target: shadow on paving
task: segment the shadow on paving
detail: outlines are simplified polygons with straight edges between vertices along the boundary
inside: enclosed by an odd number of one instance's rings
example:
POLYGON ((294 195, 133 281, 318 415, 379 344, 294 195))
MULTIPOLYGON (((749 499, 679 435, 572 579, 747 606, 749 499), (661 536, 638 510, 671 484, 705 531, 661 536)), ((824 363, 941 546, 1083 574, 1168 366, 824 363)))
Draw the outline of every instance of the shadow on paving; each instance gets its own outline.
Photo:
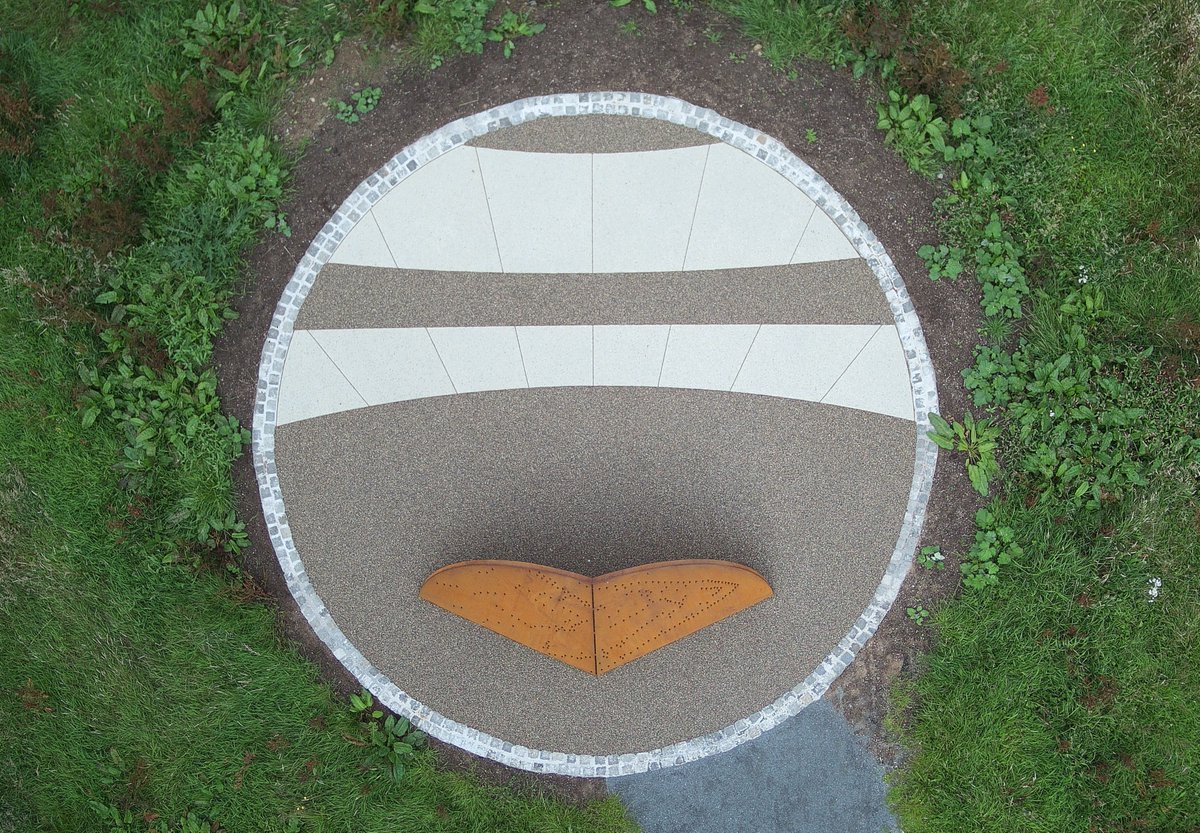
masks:
POLYGON ((609 791, 619 796, 646 833, 875 833, 899 829, 885 806, 886 789, 882 767, 834 707, 822 699, 773 730, 730 751, 681 766, 607 780, 609 791))

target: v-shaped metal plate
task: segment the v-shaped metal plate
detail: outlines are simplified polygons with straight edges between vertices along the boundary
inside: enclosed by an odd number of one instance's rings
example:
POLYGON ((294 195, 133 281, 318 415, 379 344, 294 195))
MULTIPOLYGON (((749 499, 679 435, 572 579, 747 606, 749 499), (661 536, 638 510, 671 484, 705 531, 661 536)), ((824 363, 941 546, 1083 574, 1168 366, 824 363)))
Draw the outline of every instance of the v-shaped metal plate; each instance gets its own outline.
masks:
POLYGON ((421 588, 420 597, 457 615, 583 671, 600 675, 771 597, 771 588, 755 570, 732 562, 709 560, 682 560, 644 565, 592 578, 527 562, 481 560, 456 563, 433 572, 421 588))

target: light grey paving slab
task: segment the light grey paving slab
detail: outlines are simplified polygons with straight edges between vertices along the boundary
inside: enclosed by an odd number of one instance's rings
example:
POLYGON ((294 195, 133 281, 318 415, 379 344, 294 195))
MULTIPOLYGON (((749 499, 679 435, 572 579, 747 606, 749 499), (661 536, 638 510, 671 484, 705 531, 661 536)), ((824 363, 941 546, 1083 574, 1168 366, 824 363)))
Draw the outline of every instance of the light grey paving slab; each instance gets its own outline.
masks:
POLYGON ((505 327, 322 329, 296 331, 320 348, 320 353, 300 347, 288 378, 294 389, 311 389, 311 415, 399 401, 473 391, 516 389, 528 387, 642 386, 729 391, 841 405, 912 420, 906 362, 896 333, 891 325, 670 325, 584 325, 505 327), (328 387, 327 377, 337 372, 358 396, 329 399, 338 389, 328 387))
POLYGON ((720 145, 668 150, 593 156, 594 208, 593 228, 595 272, 654 272, 679 270, 683 265, 690 229, 708 153, 720 145))
POLYGON ((368 404, 346 379, 335 364, 307 332, 300 331, 293 334, 280 382, 277 424, 281 425, 331 413, 364 407, 368 404))
POLYGON ((350 231, 331 255, 331 263, 376 267, 395 267, 395 263, 380 230, 374 214, 369 210, 350 231))
POLYGON ((527 384, 515 327, 474 327, 470 328, 429 328, 430 335, 457 393, 525 388, 527 384))
POLYGON ((536 326, 516 328, 528 382, 530 387, 588 386, 593 384, 593 328, 589 326, 536 326))
POLYGON ((590 272, 592 268, 591 203, 591 163, 589 154, 531 153, 481 148, 477 150, 503 271, 535 273, 567 273, 590 272))
POLYGON ((719 144, 711 147, 693 223, 684 268, 690 270, 764 266, 788 263, 809 219, 815 208, 815 203, 781 175, 748 154, 729 145, 719 144))
POLYGON ((586 116, 568 116, 528 121, 478 136, 468 143, 477 147, 548 153, 615 153, 658 150, 707 144, 719 141, 714 137, 694 129, 664 121, 625 115, 598 114, 586 116))
POLYGON ((884 325, 880 328, 822 401, 826 403, 875 412, 909 420, 914 420, 913 400, 906 358, 895 326, 884 325))
POLYGON ((733 387, 733 391, 818 401, 827 393, 879 328, 879 325, 807 325, 797 326, 763 325, 749 352, 733 387))
POLYGON ((600 386, 654 386, 659 382, 670 325, 608 325, 594 327, 594 384, 600 386))
POLYGON ((672 325, 664 359, 659 383, 660 387, 673 387, 729 391, 760 327, 753 325, 672 325))
POLYGON ((812 216, 801 238, 791 259, 790 263, 804 263, 857 258, 860 256, 851 243, 828 215, 818 209, 812 216))
POLYGON ((439 156, 406 178, 379 200, 373 210, 397 267, 409 269, 464 270, 483 272, 502 272, 475 149, 457 148, 439 156))
POLYGON ((425 328, 394 328, 389 329, 315 330, 309 333, 368 404, 373 405, 454 393, 454 388, 425 328))
POLYGON ((883 833, 899 829, 887 808, 884 769, 842 716, 828 702, 821 699, 773 729, 724 754, 680 766, 606 780, 609 790, 620 798, 645 833, 883 833))

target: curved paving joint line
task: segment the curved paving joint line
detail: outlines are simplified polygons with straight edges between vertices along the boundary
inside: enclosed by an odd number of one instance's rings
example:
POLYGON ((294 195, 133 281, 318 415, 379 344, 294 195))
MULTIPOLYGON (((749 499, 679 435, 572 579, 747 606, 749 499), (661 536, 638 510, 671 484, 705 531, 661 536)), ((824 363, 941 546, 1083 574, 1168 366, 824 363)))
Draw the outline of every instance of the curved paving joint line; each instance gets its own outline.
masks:
POLYGON ((927 437, 929 412, 938 410, 935 376, 917 314, 890 256, 848 203, 819 175, 775 139, 704 108, 674 98, 631 92, 593 92, 528 98, 460 119, 410 145, 368 178, 351 194, 310 245, 281 297, 262 352, 254 418, 252 451, 266 523, 288 586, 308 622, 341 663, 388 708, 415 721, 428 733, 473 753, 525 770, 585 777, 611 777, 677 765, 722 752, 759 736, 820 698, 875 631, 896 598, 914 557, 934 476, 937 448, 927 437), (882 580, 865 612, 818 668, 800 684, 758 712, 712 734, 653 750, 610 756, 578 755, 516 746, 445 717, 407 695, 376 668, 346 638, 313 588, 292 540, 274 458, 274 443, 279 387, 298 311, 320 270, 353 227, 385 194, 423 165, 484 133, 540 118, 589 114, 620 115, 656 119, 695 129, 750 154, 791 181, 835 222, 875 273, 893 314, 909 368, 916 421, 916 455, 913 479, 901 532, 882 580))

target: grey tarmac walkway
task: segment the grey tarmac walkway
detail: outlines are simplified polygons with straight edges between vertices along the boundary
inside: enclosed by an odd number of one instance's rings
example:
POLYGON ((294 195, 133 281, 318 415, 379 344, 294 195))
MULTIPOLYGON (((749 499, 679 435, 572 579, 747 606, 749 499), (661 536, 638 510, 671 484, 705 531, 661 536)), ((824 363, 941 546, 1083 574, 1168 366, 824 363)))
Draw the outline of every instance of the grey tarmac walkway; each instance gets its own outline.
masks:
POLYGON ((892 828, 879 766, 821 694, 872 633, 897 593, 917 539, 936 453, 923 435, 936 394, 916 315, 887 254, 835 191, 767 136, 680 101, 615 93, 602 102, 638 101, 641 117, 581 112, 591 98, 530 99, 468 118, 419 141, 363 183, 318 239, 285 293, 264 351, 254 449, 267 522, 290 588, 309 622, 342 663, 386 703, 452 744, 527 769, 607 779, 647 832, 864 833, 892 828), (773 586, 775 597, 596 679, 419 600, 419 586, 437 567, 477 557, 524 560, 592 575, 678 557, 728 559, 756 569, 773 586))
POLYGON ((819 701, 767 734, 720 755, 677 767, 608 779, 609 790, 619 796, 646 833, 878 833, 897 830, 894 818, 886 808, 883 769, 840 714, 826 701, 819 701))

